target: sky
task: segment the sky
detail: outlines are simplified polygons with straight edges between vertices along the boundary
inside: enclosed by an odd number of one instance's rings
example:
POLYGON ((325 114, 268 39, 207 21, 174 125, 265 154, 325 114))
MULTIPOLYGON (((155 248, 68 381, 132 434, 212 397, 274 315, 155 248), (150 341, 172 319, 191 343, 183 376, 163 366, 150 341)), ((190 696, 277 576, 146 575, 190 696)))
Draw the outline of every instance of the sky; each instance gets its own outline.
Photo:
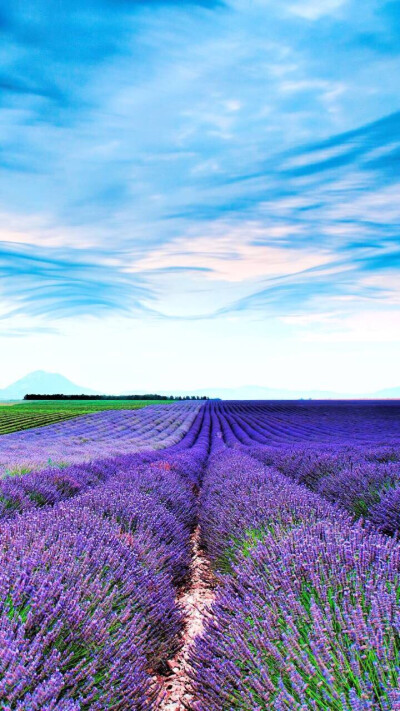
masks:
POLYGON ((0 0, 0 388, 35 369, 59 372, 84 386, 107 392, 255 385, 360 392, 400 385, 400 4, 394 0, 363 0, 332 0, 65 0, 0 0))

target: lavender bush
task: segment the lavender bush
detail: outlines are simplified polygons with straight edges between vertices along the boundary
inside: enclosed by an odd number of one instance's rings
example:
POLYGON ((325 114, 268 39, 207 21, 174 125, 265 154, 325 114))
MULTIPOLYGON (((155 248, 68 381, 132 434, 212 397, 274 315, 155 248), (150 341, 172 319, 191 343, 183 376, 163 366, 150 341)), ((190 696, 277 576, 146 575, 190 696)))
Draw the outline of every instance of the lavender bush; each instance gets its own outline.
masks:
POLYGON ((84 709, 148 709, 155 692, 152 673, 176 652, 182 629, 181 614, 175 600, 174 584, 181 585, 188 571, 190 538, 195 506, 192 485, 175 472, 170 461, 167 469, 149 464, 115 475, 112 481, 53 508, 29 512, 3 525, 1 532, 2 543, 0 589, 3 648, 0 693, 0 702, 11 708, 47 708, 84 709))
POLYGON ((107 411, 80 416, 70 420, 47 426, 0 436, 0 473, 4 476, 18 476, 34 469, 38 470, 51 466, 65 466, 69 464, 106 458, 117 455, 128 454, 149 449, 158 449, 172 446, 177 443, 191 426, 201 405, 195 402, 178 402, 171 405, 156 405, 137 410, 129 410, 107 411))
POLYGON ((231 451, 211 458, 201 498, 201 517, 204 543, 220 576, 220 587, 213 613, 192 654, 192 668, 198 711, 226 711, 234 709, 299 709, 333 709, 338 711, 362 709, 396 709, 400 703, 399 680, 398 591, 400 580, 400 550, 396 542, 355 524, 346 513, 317 495, 294 483, 272 468, 264 467, 242 452, 231 451))
POLYGON ((400 487, 400 448, 389 452, 378 447, 376 450, 364 447, 337 446, 326 450, 316 446, 279 448, 253 446, 247 449, 255 459, 268 465, 276 467, 280 472, 345 508, 356 518, 366 518, 374 522, 386 533, 398 531, 400 521, 395 522, 393 506, 389 503, 395 500, 391 493, 400 487), (389 516, 386 522, 385 510, 389 516))

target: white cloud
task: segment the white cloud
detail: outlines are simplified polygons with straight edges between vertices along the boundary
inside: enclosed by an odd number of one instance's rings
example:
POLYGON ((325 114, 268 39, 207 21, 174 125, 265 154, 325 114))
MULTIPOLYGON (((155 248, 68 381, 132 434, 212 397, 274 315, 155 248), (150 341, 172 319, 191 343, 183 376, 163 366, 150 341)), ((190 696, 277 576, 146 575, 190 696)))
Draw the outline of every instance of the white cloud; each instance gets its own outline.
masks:
POLYGON ((349 151, 349 147, 346 143, 342 145, 334 146, 330 148, 307 152, 297 156, 292 157, 282 164, 282 168, 286 170, 287 169, 306 166, 326 161, 339 156, 345 154, 349 151))
MULTIPOLYGON (((331 186, 332 191, 336 190, 338 194, 338 199, 330 205, 327 205, 325 211, 325 218, 334 220, 338 222, 346 220, 358 220, 363 223, 373 222, 383 224, 397 224, 400 220, 400 185, 398 184, 362 192, 358 190, 351 191, 351 184, 348 183, 343 185, 335 184, 331 186)), ((357 182, 353 187, 358 188, 357 182)))
POLYGON ((296 2, 291 4, 290 9, 292 13, 309 20, 316 20, 325 15, 333 14, 337 10, 346 4, 347 0, 299 0, 296 2))
POLYGON ((327 252, 317 250, 259 244, 257 242, 276 239, 278 237, 293 235, 299 229, 294 226, 264 228, 250 223, 237 227, 221 226, 206 236, 187 236, 175 239, 168 244, 149 253, 143 258, 138 260, 130 267, 130 271, 153 271, 171 268, 197 268, 211 270, 204 272, 205 279, 229 282, 238 282, 291 275, 316 267, 327 265, 334 257, 327 252))
POLYGON ((362 285, 379 289, 382 293, 382 300, 384 300, 385 304, 392 306, 400 306, 400 281, 398 271, 389 269, 382 273, 378 273, 370 274, 361 280, 362 285))
POLYGON ((75 227, 71 226, 65 227, 56 223, 51 217, 42 214, 20 215, 3 212, 0 215, 0 243, 5 243, 35 246, 42 247, 73 247, 77 249, 89 248, 96 244, 97 239, 81 226, 75 227))

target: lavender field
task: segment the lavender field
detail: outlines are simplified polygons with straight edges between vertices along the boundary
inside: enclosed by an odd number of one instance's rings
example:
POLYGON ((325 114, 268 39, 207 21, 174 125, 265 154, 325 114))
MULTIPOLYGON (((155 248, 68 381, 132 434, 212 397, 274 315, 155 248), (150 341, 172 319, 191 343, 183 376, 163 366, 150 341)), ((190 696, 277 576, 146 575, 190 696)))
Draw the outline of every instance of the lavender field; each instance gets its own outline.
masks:
POLYGON ((151 710, 236 711, 355 711, 400 709, 399 665, 400 637, 400 405, 394 401, 314 402, 213 401, 151 406, 139 411, 102 412, 0 438, 1 634, 0 708, 6 711, 151 710))

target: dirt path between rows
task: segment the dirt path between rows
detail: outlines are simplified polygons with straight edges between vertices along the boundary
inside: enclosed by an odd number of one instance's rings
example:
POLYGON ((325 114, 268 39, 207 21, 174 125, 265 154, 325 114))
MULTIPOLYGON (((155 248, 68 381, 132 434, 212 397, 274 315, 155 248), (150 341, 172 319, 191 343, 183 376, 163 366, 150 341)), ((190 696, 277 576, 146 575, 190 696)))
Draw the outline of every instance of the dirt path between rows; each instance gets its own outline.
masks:
POLYGON ((192 559, 189 583, 187 587, 180 595, 178 601, 186 620, 186 624, 182 647, 177 656, 168 663, 172 673, 164 679, 156 707, 158 711, 186 711, 192 708, 193 696, 190 679, 188 673, 188 663, 190 649, 198 635, 202 632, 206 615, 212 604, 215 596, 215 581, 213 577, 209 562, 200 548, 200 531, 198 525, 191 537, 192 549, 192 559))

